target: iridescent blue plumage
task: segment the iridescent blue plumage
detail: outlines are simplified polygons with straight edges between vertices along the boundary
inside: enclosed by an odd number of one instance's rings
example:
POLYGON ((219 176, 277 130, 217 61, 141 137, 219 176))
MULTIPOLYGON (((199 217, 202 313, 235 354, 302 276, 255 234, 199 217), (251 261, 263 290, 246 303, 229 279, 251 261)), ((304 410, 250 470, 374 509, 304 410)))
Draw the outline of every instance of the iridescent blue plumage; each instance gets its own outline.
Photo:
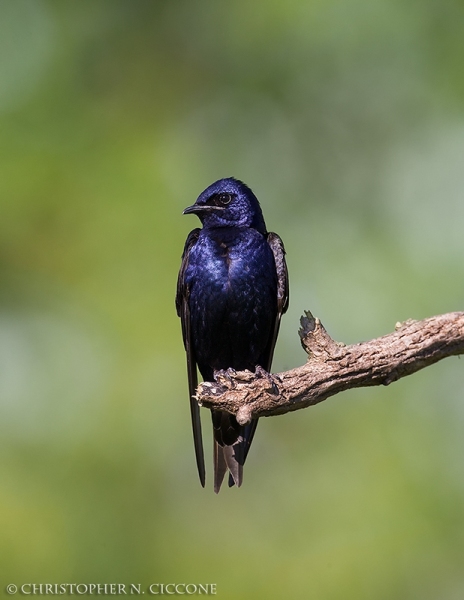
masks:
MULTIPOLYGON (((201 481, 204 486, 205 475, 198 404, 192 396, 197 386, 196 364, 205 381, 213 381, 215 371, 231 368, 238 370, 248 369, 254 371, 257 365, 269 372, 281 317, 288 305, 288 280, 283 245, 277 234, 267 233, 259 202, 251 190, 243 183, 232 178, 216 181, 200 195, 195 204, 183 212, 198 214, 204 228, 191 231, 186 243, 178 283, 176 302, 178 313, 181 318, 184 342, 187 354, 190 397, 197 463, 201 481)), ((224 475, 229 470, 231 484, 241 485, 243 466, 257 423, 242 428, 233 416, 221 411, 212 411, 214 439, 215 492, 219 491, 224 475)))

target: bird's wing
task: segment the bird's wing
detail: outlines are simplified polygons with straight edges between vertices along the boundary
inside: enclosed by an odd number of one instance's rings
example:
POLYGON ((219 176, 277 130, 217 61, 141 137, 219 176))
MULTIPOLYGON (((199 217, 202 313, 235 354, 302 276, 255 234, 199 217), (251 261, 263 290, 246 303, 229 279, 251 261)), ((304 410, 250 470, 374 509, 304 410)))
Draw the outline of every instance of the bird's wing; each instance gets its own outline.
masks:
MULTIPOLYGON (((273 333, 268 343, 261 366, 268 372, 270 372, 275 346, 279 332, 281 317, 287 310, 289 302, 289 289, 288 272, 285 257, 285 249, 281 239, 276 233, 270 232, 267 235, 267 241, 273 253, 275 262, 277 277, 277 310, 273 333)), ((246 458, 252 442, 258 422, 258 418, 245 427, 244 439, 246 440, 246 446, 244 452, 244 458, 246 458)), ((233 481, 230 477, 228 485, 233 485, 233 481)))
POLYGON ((203 488, 205 485, 205 470, 204 457, 201 428, 200 411, 198 404, 194 396, 198 383, 197 370, 191 336, 190 310, 188 301, 189 297, 189 288, 185 281, 185 273, 188 263, 190 250, 197 240, 200 232, 199 227, 190 232, 185 244, 177 285, 176 302, 177 313, 181 320, 183 340, 186 352, 190 404, 193 434, 196 459, 199 477, 203 488))
POLYGON ((288 272, 285 257, 285 249, 281 238, 275 233, 269 232, 267 238, 268 243, 273 253, 274 257, 277 275, 277 311, 273 334, 270 342, 268 356, 268 365, 262 365, 265 370, 270 371, 274 349, 279 331, 281 316, 287 311, 289 303, 289 289, 288 272))

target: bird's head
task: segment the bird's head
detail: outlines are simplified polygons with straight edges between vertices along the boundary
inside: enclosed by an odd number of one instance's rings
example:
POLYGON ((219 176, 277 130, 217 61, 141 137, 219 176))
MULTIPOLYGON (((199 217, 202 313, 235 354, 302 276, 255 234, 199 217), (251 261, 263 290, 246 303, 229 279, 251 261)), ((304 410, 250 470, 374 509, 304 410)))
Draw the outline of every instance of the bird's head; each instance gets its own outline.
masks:
POLYGON ((223 227, 252 227, 265 235, 266 228, 259 202, 251 189, 242 182, 233 178, 226 178, 217 181, 204 190, 197 199, 195 204, 185 209, 182 214, 189 214, 194 213, 198 215, 204 227, 210 228, 223 227))

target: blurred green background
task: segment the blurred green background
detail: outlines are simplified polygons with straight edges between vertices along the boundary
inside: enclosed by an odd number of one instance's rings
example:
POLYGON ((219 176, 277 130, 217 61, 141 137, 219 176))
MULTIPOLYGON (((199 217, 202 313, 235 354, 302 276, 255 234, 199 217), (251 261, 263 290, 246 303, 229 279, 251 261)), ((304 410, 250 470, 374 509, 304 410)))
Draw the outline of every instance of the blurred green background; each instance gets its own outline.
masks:
POLYGON ((287 246, 292 305, 283 322, 274 363, 275 372, 297 366, 306 360, 297 336, 300 314, 311 308, 335 339, 350 343, 390 333, 397 321, 464 309, 464 3, 457 0, 301 0, 250 2, 246 0, 0 0, 0 584, 38 582, 117 582, 149 584, 156 582, 217 583, 217 596, 226 599, 461 599, 464 594, 464 374, 460 360, 453 357, 389 387, 350 391, 308 410, 262 421, 247 465, 243 488, 212 492, 209 414, 204 413, 208 479, 205 491, 197 480, 190 429, 184 352, 173 301, 183 242, 198 220, 180 214, 212 180, 233 175, 247 182, 259 196, 269 229, 279 232, 287 246))

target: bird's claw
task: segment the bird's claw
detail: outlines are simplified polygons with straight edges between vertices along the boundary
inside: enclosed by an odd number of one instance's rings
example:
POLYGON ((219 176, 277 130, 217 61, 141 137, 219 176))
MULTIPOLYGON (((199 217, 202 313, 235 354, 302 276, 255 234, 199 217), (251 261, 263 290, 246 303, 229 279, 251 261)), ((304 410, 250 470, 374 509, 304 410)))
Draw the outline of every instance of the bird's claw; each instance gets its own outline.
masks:
POLYGON ((227 370, 219 370, 214 372, 214 378, 217 383, 224 386, 228 389, 234 389, 236 386, 235 380, 236 370, 232 368, 228 368, 227 370))
POLYGON ((258 364, 255 369, 255 376, 258 378, 267 380, 269 384, 268 392, 274 395, 279 395, 280 391, 279 390, 279 384, 282 384, 282 380, 276 375, 268 372, 260 366, 258 364))

